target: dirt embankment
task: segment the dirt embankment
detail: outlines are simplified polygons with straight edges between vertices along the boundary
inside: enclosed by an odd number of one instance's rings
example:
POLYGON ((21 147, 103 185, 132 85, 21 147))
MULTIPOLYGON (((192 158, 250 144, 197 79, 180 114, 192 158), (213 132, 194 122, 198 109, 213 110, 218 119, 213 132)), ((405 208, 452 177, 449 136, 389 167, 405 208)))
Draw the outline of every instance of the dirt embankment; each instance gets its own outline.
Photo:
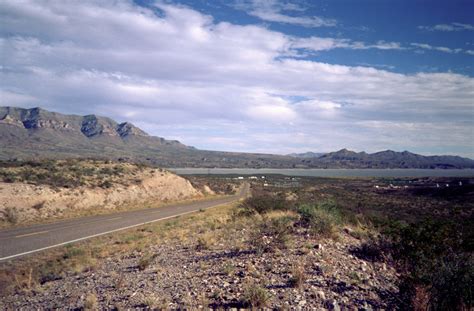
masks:
POLYGON ((107 188, 83 186, 72 188, 53 187, 49 185, 36 185, 18 182, 10 183, 0 182, 0 226, 4 225, 37 222, 46 219, 86 214, 87 212, 94 213, 100 213, 106 210, 112 210, 132 204, 153 203, 153 204, 194 198, 204 196, 201 192, 192 186, 189 181, 169 172, 157 170, 143 170, 134 175, 134 183, 124 184, 114 183, 107 188))

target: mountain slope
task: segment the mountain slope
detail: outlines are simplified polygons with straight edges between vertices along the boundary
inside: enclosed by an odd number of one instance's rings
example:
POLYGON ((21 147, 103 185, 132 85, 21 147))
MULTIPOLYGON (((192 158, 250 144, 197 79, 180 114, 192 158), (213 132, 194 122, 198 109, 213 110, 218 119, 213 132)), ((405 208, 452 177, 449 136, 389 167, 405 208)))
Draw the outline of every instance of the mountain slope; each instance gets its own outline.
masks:
POLYGON ((317 158, 323 155, 324 155, 324 153, 306 152, 304 153, 292 153, 287 155, 293 157, 298 158, 317 158))
POLYGON ((424 156, 406 152, 385 151, 372 154, 352 152, 346 149, 326 154, 308 153, 304 154, 280 155, 212 151, 200 150, 185 145, 177 141, 151 136, 129 122, 118 123, 109 118, 93 115, 82 116, 61 114, 38 108, 27 109, 12 107, 0 107, 0 160, 23 159, 28 160, 44 158, 62 159, 67 158, 96 158, 117 160, 122 159, 167 167, 185 167, 294 168, 474 168, 474 160, 453 156, 424 156))
POLYGON ((457 156, 424 156, 408 152, 409 151, 397 152, 389 150, 369 154, 365 152, 356 152, 345 149, 343 149, 336 152, 329 153, 322 156, 317 159, 317 162, 324 163, 337 164, 344 167, 375 168, 461 168, 474 167, 474 161, 470 159, 464 158, 457 156))

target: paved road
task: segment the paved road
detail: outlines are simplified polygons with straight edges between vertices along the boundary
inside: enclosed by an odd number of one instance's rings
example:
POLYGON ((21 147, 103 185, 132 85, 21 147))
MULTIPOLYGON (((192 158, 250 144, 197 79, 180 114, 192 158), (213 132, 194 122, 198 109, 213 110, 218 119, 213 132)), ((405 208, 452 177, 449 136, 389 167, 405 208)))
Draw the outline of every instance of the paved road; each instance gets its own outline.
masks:
POLYGON ((55 247, 79 241, 113 232, 139 226, 148 223, 166 219, 225 204, 236 201, 248 195, 250 185, 246 184, 241 187, 239 194, 222 198, 196 202, 176 204, 170 206, 102 215, 66 220, 48 224, 42 224, 26 227, 6 229, 0 231, 0 262, 55 247))

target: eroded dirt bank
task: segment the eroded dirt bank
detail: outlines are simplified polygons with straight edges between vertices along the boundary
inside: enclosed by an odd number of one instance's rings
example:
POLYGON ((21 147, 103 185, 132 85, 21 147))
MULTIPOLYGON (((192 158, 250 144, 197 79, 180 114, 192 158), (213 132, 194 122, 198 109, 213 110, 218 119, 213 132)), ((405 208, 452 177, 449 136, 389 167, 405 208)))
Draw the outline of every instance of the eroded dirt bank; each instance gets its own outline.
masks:
POLYGON ((201 192, 193 187, 189 181, 169 172, 156 169, 143 169, 133 174, 133 179, 128 178, 126 182, 121 183, 111 182, 102 187, 93 187, 85 185, 72 188, 58 187, 43 184, 37 185, 20 182, 7 183, 0 181, 0 224, 6 225, 28 223, 59 217, 66 217, 78 214, 103 212, 105 210, 111 210, 131 204, 135 205, 152 202, 156 204, 195 198, 203 196, 201 192))

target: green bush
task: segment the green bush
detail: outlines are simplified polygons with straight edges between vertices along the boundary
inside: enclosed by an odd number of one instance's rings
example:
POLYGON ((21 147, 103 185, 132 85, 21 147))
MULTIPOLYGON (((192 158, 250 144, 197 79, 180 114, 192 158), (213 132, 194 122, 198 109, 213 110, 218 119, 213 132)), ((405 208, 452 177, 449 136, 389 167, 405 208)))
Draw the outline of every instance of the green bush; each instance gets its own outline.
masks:
POLYGON ((309 227, 310 231, 314 234, 320 236, 332 236, 337 226, 343 223, 343 216, 341 212, 337 206, 333 201, 326 201, 321 203, 313 205, 305 204, 298 207, 297 211, 301 218, 302 225, 309 227))
POLYGON ((474 260, 472 252, 466 248, 465 238, 469 238, 454 223, 428 220, 410 225, 393 234, 394 245, 392 251, 400 267, 404 272, 400 287, 400 293, 406 305, 412 308, 423 308, 431 310, 467 310, 474 307, 474 260), (421 299, 420 291, 426 297, 421 299))

